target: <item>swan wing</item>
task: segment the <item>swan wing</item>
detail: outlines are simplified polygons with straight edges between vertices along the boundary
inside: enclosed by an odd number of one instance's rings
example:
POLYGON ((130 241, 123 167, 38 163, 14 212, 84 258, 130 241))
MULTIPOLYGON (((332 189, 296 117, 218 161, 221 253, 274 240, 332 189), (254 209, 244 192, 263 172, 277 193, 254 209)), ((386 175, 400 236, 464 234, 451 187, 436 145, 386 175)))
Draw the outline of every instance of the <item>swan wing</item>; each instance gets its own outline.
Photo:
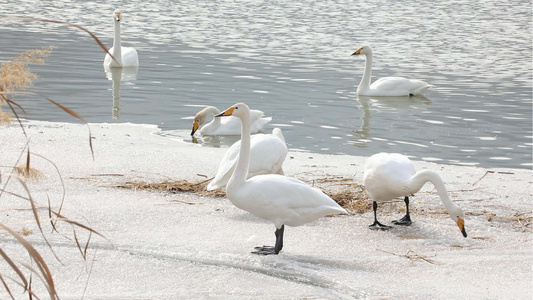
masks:
POLYGON ((123 67, 138 67, 139 65, 138 55, 137 51, 133 48, 129 47, 123 47, 121 48, 122 56, 122 63, 123 67))
POLYGON ((251 153, 250 164, 248 178, 258 175, 265 174, 272 174, 279 173, 288 152, 288 149, 285 143, 278 138, 270 134, 258 134, 253 136, 252 136, 250 149, 251 153))
POLYGON ((385 201, 396 197, 405 196, 408 194, 407 183, 415 173, 414 167, 411 161, 406 156, 395 153, 379 153, 370 157, 365 165, 364 179, 364 184, 372 199, 379 201, 385 201))
POLYGON ((258 110, 251 110, 250 112, 251 126, 251 133, 256 133, 262 131, 264 126, 268 123, 272 121, 272 117, 264 117, 263 118, 264 114, 262 111, 258 110))
POLYGON ((409 79, 402 77, 384 77, 377 80, 371 84, 370 89, 370 95, 377 96, 406 96, 420 94, 432 86, 420 80, 409 79))
MULTIPOLYGON (((236 117, 232 116, 228 116, 221 119, 219 127, 212 122, 203 126, 199 131, 200 134, 205 135, 241 135, 241 121, 236 117)), ((271 117, 267 117, 263 118, 263 114, 261 111, 257 111, 251 118, 251 132, 256 133, 262 131, 265 124, 269 123, 272 119, 271 117)))
POLYGON ((227 116, 229 117, 224 117, 220 120, 220 124, 217 126, 215 122, 213 121, 203 126, 198 132, 202 135, 241 135, 241 121, 237 117, 231 116, 227 116))
POLYGON ((313 221, 324 216, 335 213, 346 213, 346 211, 333 200, 320 190, 312 187, 297 179, 274 174, 257 176, 249 179, 240 188, 235 195, 229 195, 229 199, 238 207, 247 211, 261 218, 272 221, 278 228, 284 224, 290 226, 299 226, 313 221))
POLYGON ((226 152, 219 166, 217 173, 212 181, 208 184, 207 189, 209 191, 217 189, 225 186, 229 180, 235 168, 239 153, 241 141, 239 140, 232 145, 226 152))

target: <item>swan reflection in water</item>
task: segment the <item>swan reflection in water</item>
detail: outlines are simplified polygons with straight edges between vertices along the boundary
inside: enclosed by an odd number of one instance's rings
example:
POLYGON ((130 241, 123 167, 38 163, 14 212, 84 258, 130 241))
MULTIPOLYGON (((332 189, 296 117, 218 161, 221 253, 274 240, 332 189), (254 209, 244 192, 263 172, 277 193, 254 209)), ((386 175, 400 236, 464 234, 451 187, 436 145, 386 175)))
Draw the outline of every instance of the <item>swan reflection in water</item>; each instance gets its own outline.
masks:
POLYGON ((371 118, 371 105, 374 111, 391 112, 398 112, 403 110, 414 109, 416 105, 424 104, 428 105, 432 103, 428 98, 422 95, 419 95, 407 97, 385 97, 369 96, 357 95, 353 93, 360 105, 362 112, 361 118, 362 122, 360 129, 354 130, 359 139, 368 139, 372 137, 370 132, 371 118))
POLYGON ((107 80, 112 80, 112 94, 113 98, 112 113, 112 118, 116 120, 120 118, 120 90, 122 81, 131 81, 136 80, 138 71, 138 67, 134 67, 114 68, 104 67, 105 72, 107 80))

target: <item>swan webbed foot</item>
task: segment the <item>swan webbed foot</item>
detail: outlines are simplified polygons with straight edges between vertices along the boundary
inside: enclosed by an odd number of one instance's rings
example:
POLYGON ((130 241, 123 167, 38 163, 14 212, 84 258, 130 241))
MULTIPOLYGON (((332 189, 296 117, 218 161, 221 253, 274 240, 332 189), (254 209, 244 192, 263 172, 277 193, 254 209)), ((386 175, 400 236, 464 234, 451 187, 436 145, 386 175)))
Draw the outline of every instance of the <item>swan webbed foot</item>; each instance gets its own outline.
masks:
POLYGON ((376 220, 373 224, 369 225, 369 229, 374 230, 388 230, 392 228, 393 227, 382 224, 376 220))
POLYGON ((260 247, 255 247, 256 251, 255 251, 250 252, 257 255, 276 255, 280 252, 278 251, 276 251, 275 247, 271 246, 264 246, 260 247))
POLYGON ((397 225, 408 226, 412 224, 409 211, 409 202, 410 204, 409 198, 407 195, 404 199, 404 201, 406 205, 406 215, 402 218, 401 219, 392 221, 393 224, 397 225))
POLYGON ((410 216, 411 215, 405 215, 404 217, 398 220, 393 220, 392 223, 396 225, 408 226, 412 224, 412 222, 410 216))
POLYGON ((280 228, 275 230, 276 241, 275 246, 269 246, 255 247, 256 251, 251 252, 251 253, 259 255, 276 255, 280 252, 283 247, 283 242, 284 226, 283 224, 280 228))

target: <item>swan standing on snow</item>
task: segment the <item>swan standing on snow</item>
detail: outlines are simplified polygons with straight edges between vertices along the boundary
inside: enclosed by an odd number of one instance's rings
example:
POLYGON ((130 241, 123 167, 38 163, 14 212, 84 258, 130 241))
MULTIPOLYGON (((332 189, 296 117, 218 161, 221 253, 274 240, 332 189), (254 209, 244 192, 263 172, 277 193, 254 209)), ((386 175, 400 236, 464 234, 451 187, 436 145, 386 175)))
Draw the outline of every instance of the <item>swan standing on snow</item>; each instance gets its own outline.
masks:
MULTIPOLYGON (((282 132, 279 128, 274 128, 271 134, 256 134, 251 137, 250 155, 251 159, 247 178, 263 174, 277 174, 284 175, 282 165, 288 152, 282 132)), ((237 141, 227 150, 221 162, 217 173, 214 179, 207 186, 208 191, 226 186, 227 183, 234 171, 236 165, 241 144, 241 141, 237 141)))
POLYGON ((395 153, 379 153, 370 157, 365 165, 364 180, 364 184, 373 202, 374 219, 374 223, 368 227, 372 229, 388 229, 392 227, 378 223, 376 214, 377 208, 377 202, 390 200, 397 197, 405 196, 404 200, 406 204, 406 215, 401 219, 393 222, 394 224, 407 226, 412 223, 410 218, 409 209, 409 199, 407 195, 413 194, 419 191, 426 182, 430 182, 434 185, 443 204, 447 210, 451 218, 456 222, 464 237, 468 237, 464 227, 464 212, 449 199, 445 186, 441 178, 437 173, 430 170, 423 170, 416 173, 412 163, 406 156, 395 153))
POLYGON ((237 103, 216 117, 232 115, 241 119, 242 127, 241 146, 236 167, 226 187, 227 198, 237 207, 247 211, 260 218, 273 222, 276 228, 275 234, 276 242, 274 247, 264 246, 255 248, 254 254, 267 255, 279 253, 283 246, 283 240, 284 226, 299 226, 330 214, 347 212, 321 191, 308 185, 300 180, 276 174, 260 175, 247 179, 250 162, 250 110, 245 103, 237 103))
MULTIPOLYGON (((215 116, 221 112, 216 107, 208 106, 196 114, 193 125, 191 136, 193 136, 197 130, 202 135, 241 135, 241 123, 239 119, 235 117, 225 118, 215 118, 200 129, 198 128, 205 123, 208 116, 212 115, 215 116)), ((259 110, 251 110, 250 114, 251 126, 251 133, 256 133, 262 131, 265 124, 269 123, 273 119, 270 117, 263 117, 264 113, 259 110)))
POLYGON ((109 51, 115 59, 115 60, 107 53, 104 60, 104 67, 138 67, 139 65, 138 56, 137 52, 134 48, 128 47, 122 47, 121 42, 120 21, 122 17, 120 10, 116 9, 113 14, 114 24, 114 38, 113 47, 109 51))
POLYGON ((370 47, 365 45, 360 48, 351 55, 355 55, 364 54, 366 57, 366 62, 363 77, 357 89, 357 95, 374 96, 408 96, 421 94, 432 86, 427 83, 419 80, 408 79, 401 77, 384 77, 377 80, 370 85, 372 72, 372 51, 370 47))

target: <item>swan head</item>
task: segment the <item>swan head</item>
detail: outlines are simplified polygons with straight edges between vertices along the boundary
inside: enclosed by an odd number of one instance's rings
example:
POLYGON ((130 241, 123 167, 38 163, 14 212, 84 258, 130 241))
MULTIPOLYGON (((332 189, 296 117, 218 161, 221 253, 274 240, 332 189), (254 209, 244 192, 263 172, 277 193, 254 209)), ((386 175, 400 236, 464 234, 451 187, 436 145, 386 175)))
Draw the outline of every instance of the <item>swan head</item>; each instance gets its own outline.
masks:
POLYGON ((210 106, 208 106, 196 114, 194 118, 192 132, 191 131, 191 136, 195 135, 194 134, 199 128, 201 126, 205 123, 208 116, 211 115, 215 115, 219 113, 219 111, 216 107, 210 106))
POLYGON ((464 213, 459 207, 454 207, 448 211, 451 218, 455 221, 461 232, 466 239, 467 235, 467 234, 465 230, 465 226, 464 222, 465 218, 464 213))
POLYGON ((233 116, 238 117, 242 119, 246 116, 247 111, 249 115, 250 110, 248 106, 246 104, 242 103, 237 103, 214 117, 231 116, 233 116))
POLYGON ((121 18, 121 11, 118 9, 116 9, 113 14, 113 17, 116 22, 120 22, 121 18))
POLYGON ((372 54, 372 50, 371 50, 370 46, 364 45, 361 47, 352 54, 353 55, 366 54, 364 55, 371 54, 372 54))
POLYGON ((204 124, 207 117, 207 114, 204 109, 196 114, 194 118, 193 125, 191 133, 191 136, 193 136, 200 126, 204 124))

